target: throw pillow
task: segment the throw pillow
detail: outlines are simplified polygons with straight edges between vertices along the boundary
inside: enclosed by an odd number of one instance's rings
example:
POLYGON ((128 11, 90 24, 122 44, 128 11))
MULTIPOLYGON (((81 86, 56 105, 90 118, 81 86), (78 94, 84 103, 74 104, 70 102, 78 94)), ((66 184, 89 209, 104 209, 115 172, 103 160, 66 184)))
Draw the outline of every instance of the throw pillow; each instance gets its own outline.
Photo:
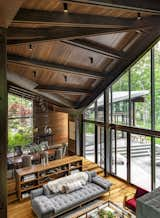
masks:
POLYGON ((80 189, 83 187, 80 181, 75 181, 77 182, 67 183, 68 184, 64 185, 65 193, 69 193, 80 189))

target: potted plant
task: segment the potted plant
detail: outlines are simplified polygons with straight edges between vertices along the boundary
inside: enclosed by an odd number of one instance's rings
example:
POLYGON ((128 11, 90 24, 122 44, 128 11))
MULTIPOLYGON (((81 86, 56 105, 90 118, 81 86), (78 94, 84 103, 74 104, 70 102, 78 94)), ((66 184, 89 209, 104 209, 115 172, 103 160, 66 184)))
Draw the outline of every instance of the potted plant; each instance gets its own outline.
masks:
POLYGON ((101 209, 99 212, 99 217, 102 218, 115 218, 115 216, 113 212, 104 210, 105 209, 101 209))

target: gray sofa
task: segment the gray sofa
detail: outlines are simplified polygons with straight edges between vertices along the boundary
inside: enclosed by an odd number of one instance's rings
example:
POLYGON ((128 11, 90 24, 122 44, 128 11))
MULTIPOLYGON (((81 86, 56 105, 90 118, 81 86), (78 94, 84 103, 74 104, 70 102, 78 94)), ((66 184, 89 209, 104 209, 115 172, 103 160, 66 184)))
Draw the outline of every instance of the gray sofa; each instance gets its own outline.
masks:
POLYGON ((86 173, 88 173, 88 180, 86 184, 84 186, 77 190, 73 191, 69 193, 51 193, 48 189, 48 187, 46 191, 46 187, 45 185, 41 188, 34 190, 31 193, 31 202, 32 208, 37 217, 41 218, 45 218, 56 217, 61 215, 73 209, 82 205, 99 197, 105 193, 110 190, 111 183, 105 179, 97 175, 94 171, 91 171, 86 173))
POLYGON ((151 192, 146 194, 143 196, 137 199, 136 212, 136 217, 139 218, 160 218, 160 187, 151 192))

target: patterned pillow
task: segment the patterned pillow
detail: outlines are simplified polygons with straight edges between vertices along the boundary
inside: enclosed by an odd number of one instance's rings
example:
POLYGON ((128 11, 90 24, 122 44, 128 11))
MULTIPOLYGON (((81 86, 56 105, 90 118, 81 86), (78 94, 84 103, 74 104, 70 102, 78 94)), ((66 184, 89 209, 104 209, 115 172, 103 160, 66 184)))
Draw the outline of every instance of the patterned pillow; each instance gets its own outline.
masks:
POLYGON ((81 189, 83 186, 80 181, 76 181, 74 182, 65 184, 63 187, 65 191, 65 193, 68 193, 81 189))

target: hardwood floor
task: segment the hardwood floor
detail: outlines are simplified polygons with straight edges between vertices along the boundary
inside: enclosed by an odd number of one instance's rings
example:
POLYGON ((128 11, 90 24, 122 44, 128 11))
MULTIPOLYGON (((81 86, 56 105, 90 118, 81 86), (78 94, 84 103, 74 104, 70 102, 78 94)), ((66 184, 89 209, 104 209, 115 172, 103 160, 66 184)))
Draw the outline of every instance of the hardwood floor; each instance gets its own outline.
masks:
MULTIPOLYGON (((124 197, 127 193, 131 193, 135 192, 135 187, 132 186, 112 176, 109 176, 105 178, 112 182, 113 185, 112 186, 110 193, 110 200, 117 203, 122 202, 124 197)), ((20 201, 15 201, 14 203, 10 203, 8 206, 8 218, 32 218, 37 217, 33 214, 32 210, 30 200, 25 200, 27 201, 18 202, 20 201)), ((84 159, 84 165, 83 170, 94 170, 96 171, 98 175, 104 176, 103 171, 100 167, 96 164, 84 159)), ((104 199, 108 199, 108 193, 107 193, 101 198, 104 199)))

